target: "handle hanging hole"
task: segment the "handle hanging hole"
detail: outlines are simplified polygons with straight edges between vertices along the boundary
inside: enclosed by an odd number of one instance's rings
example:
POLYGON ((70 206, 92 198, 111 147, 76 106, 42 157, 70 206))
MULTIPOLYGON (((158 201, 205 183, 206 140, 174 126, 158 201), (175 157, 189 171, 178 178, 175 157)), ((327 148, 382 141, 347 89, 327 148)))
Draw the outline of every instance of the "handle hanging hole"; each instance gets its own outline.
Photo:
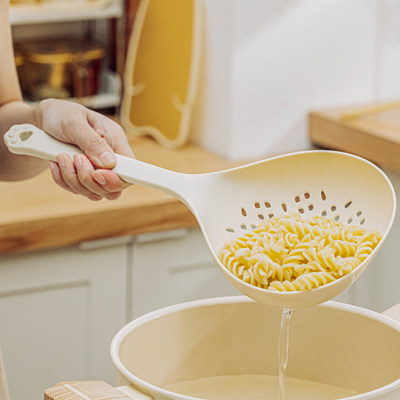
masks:
POLYGON ((20 132, 19 137, 21 141, 26 141, 32 136, 33 132, 34 131, 30 130, 28 131, 24 131, 20 132))

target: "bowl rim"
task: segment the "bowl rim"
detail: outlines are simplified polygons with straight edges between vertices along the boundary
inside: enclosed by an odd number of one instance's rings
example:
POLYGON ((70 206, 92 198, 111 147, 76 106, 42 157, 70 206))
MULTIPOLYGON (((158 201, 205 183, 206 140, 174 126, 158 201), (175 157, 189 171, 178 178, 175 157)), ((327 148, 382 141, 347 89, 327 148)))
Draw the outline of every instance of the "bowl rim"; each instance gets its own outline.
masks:
MULTIPOLYGON (((232 296, 216 297, 179 303, 161 308, 142 315, 134 319, 121 328, 115 335, 112 340, 110 347, 110 353, 112 361, 117 371, 123 375, 129 382, 134 384, 138 388, 151 396, 154 393, 167 399, 182 400, 202 400, 202 399, 173 392, 152 384, 138 377, 129 371, 122 362, 119 356, 119 351, 122 343, 128 334, 133 330, 149 322, 164 316, 185 310, 199 308, 208 306, 239 303, 257 303, 256 301, 246 296, 240 295, 232 296)), ((400 333, 400 322, 381 313, 358 306, 334 301, 328 301, 317 305, 313 307, 329 308, 349 312, 373 319, 390 327, 400 333)), ((371 399, 375 396, 389 392, 400 386, 400 376, 399 379, 377 389, 352 396, 339 399, 337 400, 358 400, 371 399)))

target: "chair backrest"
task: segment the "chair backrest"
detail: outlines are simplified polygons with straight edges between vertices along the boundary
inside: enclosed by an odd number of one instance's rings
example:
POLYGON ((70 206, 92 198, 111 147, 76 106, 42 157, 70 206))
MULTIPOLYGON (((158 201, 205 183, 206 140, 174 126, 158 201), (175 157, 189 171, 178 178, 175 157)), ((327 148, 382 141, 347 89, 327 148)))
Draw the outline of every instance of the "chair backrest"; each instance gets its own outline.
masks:
POLYGON ((9 400, 9 395, 7 383, 5 373, 4 365, 1 350, 1 346, 0 349, 0 400, 9 400))

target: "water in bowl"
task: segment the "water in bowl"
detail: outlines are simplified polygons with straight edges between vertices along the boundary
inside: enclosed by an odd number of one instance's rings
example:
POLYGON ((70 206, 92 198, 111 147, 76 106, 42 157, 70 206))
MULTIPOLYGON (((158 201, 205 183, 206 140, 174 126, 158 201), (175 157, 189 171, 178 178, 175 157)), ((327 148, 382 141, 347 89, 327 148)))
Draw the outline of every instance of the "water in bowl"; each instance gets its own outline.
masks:
MULTIPOLYGON (((267 375, 230 375, 228 376, 217 376, 176 383, 166 386, 165 389, 181 394, 207 400, 276 400, 279 387, 277 376, 267 375)), ((285 377, 285 400, 333 400, 353 396, 357 394, 354 390, 333 386, 311 381, 289 377, 285 377)))

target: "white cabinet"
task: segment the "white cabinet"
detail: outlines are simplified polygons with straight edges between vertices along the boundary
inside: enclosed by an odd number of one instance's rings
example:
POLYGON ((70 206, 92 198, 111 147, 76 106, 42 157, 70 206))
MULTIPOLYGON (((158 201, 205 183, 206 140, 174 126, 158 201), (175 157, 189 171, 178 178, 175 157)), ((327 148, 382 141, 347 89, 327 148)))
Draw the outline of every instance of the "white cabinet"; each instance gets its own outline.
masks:
POLYGON ((180 231, 170 231, 169 235, 151 236, 139 236, 133 245, 131 265, 131 306, 130 313, 132 318, 136 317, 150 311, 173 304, 202 298, 240 294, 226 279, 213 259, 201 233, 199 230, 180 231))
POLYGON ((239 294, 227 281, 213 260, 199 230, 180 230, 127 238, 119 238, 85 244, 75 247, 0 257, 0 338, 12 400, 42 400, 44 389, 62 381, 71 380, 102 379, 115 385, 116 374, 109 355, 109 345, 116 332, 131 319, 146 312, 172 304, 208 297, 239 294))
POLYGON ((64 380, 103 379, 114 384, 115 372, 109 356, 109 344, 114 334, 126 322, 126 245, 100 249, 83 251, 76 248, 61 249, 20 255, 4 256, 0 257, 0 342, 2 346, 9 385, 12 400, 42 400, 44 389, 64 380))
MULTIPOLYGON (((396 216, 391 230, 385 242, 375 258, 368 267, 366 274, 368 274, 365 280, 365 286, 361 305, 378 311, 383 311, 400 302, 400 244, 400 217, 396 216)), ((392 183, 397 197, 398 205, 400 198, 400 175, 387 170, 384 171, 392 183)))

